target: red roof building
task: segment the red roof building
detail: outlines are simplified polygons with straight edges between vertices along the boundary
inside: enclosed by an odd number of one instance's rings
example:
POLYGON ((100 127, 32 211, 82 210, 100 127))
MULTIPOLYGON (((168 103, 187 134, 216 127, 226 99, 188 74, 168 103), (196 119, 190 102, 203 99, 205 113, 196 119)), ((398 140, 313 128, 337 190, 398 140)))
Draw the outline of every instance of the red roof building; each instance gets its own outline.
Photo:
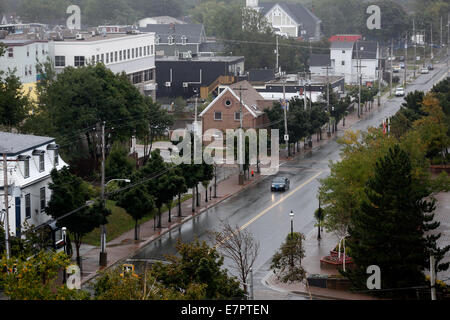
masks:
POLYGON ((362 37, 361 35, 343 34, 338 34, 340 35, 335 35, 330 37, 329 40, 331 42, 355 42, 362 39, 362 37))

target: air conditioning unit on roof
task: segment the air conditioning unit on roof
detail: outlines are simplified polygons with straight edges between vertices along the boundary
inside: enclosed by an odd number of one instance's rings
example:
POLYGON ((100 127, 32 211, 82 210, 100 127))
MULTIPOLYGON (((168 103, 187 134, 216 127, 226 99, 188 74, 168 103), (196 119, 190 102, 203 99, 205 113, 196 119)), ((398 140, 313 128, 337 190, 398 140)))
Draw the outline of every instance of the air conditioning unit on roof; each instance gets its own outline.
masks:
POLYGON ((171 82, 165 82, 165 86, 168 87, 172 86, 171 85, 171 82))
POLYGON ((188 82, 183 82, 183 88, 188 88, 189 84, 188 82))

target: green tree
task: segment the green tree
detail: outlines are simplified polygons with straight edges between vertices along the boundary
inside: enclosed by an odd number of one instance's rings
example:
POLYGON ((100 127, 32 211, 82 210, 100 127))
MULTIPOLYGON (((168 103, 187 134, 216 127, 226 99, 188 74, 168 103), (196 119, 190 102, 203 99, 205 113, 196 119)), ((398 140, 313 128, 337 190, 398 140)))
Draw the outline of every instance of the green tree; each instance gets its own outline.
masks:
POLYGON ((9 70, 5 73, 0 70, 0 126, 4 127, 7 131, 11 131, 14 128, 18 128, 26 117, 31 107, 29 95, 22 93, 22 85, 19 78, 15 74, 15 70, 9 70))
POLYGON ((103 206, 101 202, 97 202, 91 207, 86 206, 86 202, 91 198, 92 194, 88 184, 78 177, 70 173, 69 168, 66 166, 58 171, 54 168, 51 172, 51 177, 52 181, 49 185, 49 189, 53 192, 45 210, 47 214, 54 219, 58 219, 57 224, 58 227, 66 227, 73 236, 76 248, 78 266, 81 265, 80 253, 79 251, 82 241, 83 236, 91 231, 100 225, 107 223, 107 217, 111 212, 103 206), (71 214, 66 216, 69 212, 71 214))
POLYGON ((112 147, 108 157, 106 158, 105 165, 105 176, 109 179, 129 179, 131 176, 136 166, 135 161, 128 156, 128 150, 118 142, 115 142, 112 147))
POLYGON ((285 241, 277 252, 273 256, 271 262, 271 268, 279 280, 285 283, 289 282, 290 283, 301 281, 306 277, 306 273, 301 264, 301 260, 305 257, 303 243, 305 239, 303 234, 295 232, 296 233, 291 233, 287 236, 285 241))
MULTIPOLYGON (((369 265, 378 265, 383 273, 381 280, 381 287, 387 289, 404 288, 424 285, 425 279, 423 272, 429 265, 429 257, 432 250, 440 236, 425 235, 426 231, 434 230, 439 226, 439 222, 432 222, 434 214, 431 214, 435 208, 435 200, 425 200, 430 195, 421 188, 414 187, 421 181, 415 181, 411 173, 412 167, 408 155, 397 144, 383 157, 377 161, 374 176, 368 179, 365 189, 366 199, 362 202, 361 209, 356 211, 351 217, 352 223, 349 229, 350 238, 348 242, 356 268, 345 273, 356 288, 365 288, 367 278, 366 269, 369 265)), ((394 293, 401 295, 401 290, 394 293)))
POLYGON ((189 243, 182 243, 179 239, 176 246, 178 254, 165 257, 170 263, 168 264, 156 263, 153 268, 153 273, 158 280, 167 287, 173 288, 179 290, 185 290, 193 283, 206 285, 206 289, 205 299, 232 299, 243 298, 244 293, 235 277, 230 277, 222 267, 224 258, 219 255, 215 248, 209 247, 205 241, 201 242, 197 240, 189 243))
POLYGON ((135 240, 139 240, 139 220, 146 216, 150 215, 155 207, 155 202, 152 196, 147 192, 145 188, 137 187, 133 187, 124 193, 119 199, 117 203, 118 206, 123 208, 135 221, 135 240))
POLYGON ((97 147, 101 142, 100 125, 104 120, 110 134, 106 137, 107 143, 111 145, 114 141, 127 139, 133 135, 140 136, 143 132, 148 131, 148 122, 145 116, 148 112, 148 106, 136 87, 132 85, 125 74, 115 74, 100 63, 99 64, 76 68, 68 67, 55 78, 46 82, 48 86, 42 89, 40 93, 44 95, 38 98, 47 105, 38 115, 38 119, 45 118, 46 120, 45 134, 56 138, 58 143, 64 146, 65 159, 70 163, 73 170, 87 174, 91 174, 98 166, 101 156, 101 152, 97 147), (97 130, 92 130, 97 123, 97 130))

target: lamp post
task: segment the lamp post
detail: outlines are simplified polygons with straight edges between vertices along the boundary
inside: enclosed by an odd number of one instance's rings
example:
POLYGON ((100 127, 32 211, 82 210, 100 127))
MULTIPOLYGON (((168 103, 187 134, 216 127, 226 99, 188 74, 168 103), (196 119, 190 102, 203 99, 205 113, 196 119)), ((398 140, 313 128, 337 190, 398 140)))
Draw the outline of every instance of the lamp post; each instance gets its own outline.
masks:
POLYGON ((320 199, 319 197, 319 201, 318 216, 318 237, 316 238, 321 239, 321 232, 320 234, 321 230, 320 229, 321 225, 322 213, 321 209, 322 211, 320 204, 320 199))
POLYGON ((294 214, 292 210, 291 210, 290 214, 291 224, 291 238, 293 238, 293 224, 294 214))
MULTIPOLYGON (((67 254, 66 245, 66 227, 62 227, 61 230, 62 230, 63 246, 64 253, 67 254)), ((64 267, 63 276, 63 284, 66 283, 66 270, 64 267)))
MULTIPOLYGON (((101 249, 99 257, 99 265, 105 267, 107 264, 106 240, 106 225, 101 225, 101 249)), ((128 183, 132 182, 128 179, 113 179, 109 181, 104 185, 104 189, 106 189, 107 185, 113 181, 123 181, 127 183, 128 183)), ((103 193, 103 199, 105 208, 106 207, 107 197, 105 193, 103 193)))

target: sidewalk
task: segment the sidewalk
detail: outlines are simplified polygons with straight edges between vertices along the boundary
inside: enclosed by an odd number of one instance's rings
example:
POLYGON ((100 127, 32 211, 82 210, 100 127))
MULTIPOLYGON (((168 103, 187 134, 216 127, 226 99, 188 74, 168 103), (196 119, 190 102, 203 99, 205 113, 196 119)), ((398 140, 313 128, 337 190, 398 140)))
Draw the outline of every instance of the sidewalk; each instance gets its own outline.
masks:
MULTIPOLYGON (((238 175, 232 175, 228 178, 222 181, 217 183, 217 198, 214 198, 214 185, 212 188, 212 194, 210 199, 210 193, 208 190, 208 202, 205 202, 205 191, 201 192, 200 202, 200 206, 196 207, 194 214, 192 211, 192 199, 183 202, 181 206, 182 210, 182 218, 178 217, 178 208, 172 209, 172 222, 168 223, 168 211, 162 214, 162 229, 154 228, 154 220, 150 220, 140 225, 140 241, 134 241, 134 228, 128 231, 116 238, 107 242, 106 246, 107 258, 107 264, 106 269, 134 256, 135 252, 161 236, 170 230, 189 220, 221 202, 225 200, 267 176, 262 176, 255 171, 255 175, 244 182, 244 185, 238 185, 238 175)), ((94 278, 99 270, 104 269, 99 266, 99 261, 100 247, 96 247, 83 244, 80 249, 80 253, 82 260, 82 285, 94 278)))
MULTIPOLYGON (((325 256, 335 247, 338 242, 338 238, 332 233, 321 232, 321 240, 317 240, 317 228, 315 228, 306 236, 305 243, 305 257, 302 261, 302 264, 307 274, 336 275, 340 274, 337 270, 329 269, 325 269, 320 266, 320 259, 325 256)), ((264 280, 265 284, 270 288, 277 291, 287 292, 295 294, 299 294, 319 298, 343 300, 377 300, 377 298, 365 294, 353 293, 348 291, 331 289, 309 286, 309 288, 303 283, 295 283, 289 284, 283 283, 277 280, 276 275, 271 272, 269 272, 264 280)))

